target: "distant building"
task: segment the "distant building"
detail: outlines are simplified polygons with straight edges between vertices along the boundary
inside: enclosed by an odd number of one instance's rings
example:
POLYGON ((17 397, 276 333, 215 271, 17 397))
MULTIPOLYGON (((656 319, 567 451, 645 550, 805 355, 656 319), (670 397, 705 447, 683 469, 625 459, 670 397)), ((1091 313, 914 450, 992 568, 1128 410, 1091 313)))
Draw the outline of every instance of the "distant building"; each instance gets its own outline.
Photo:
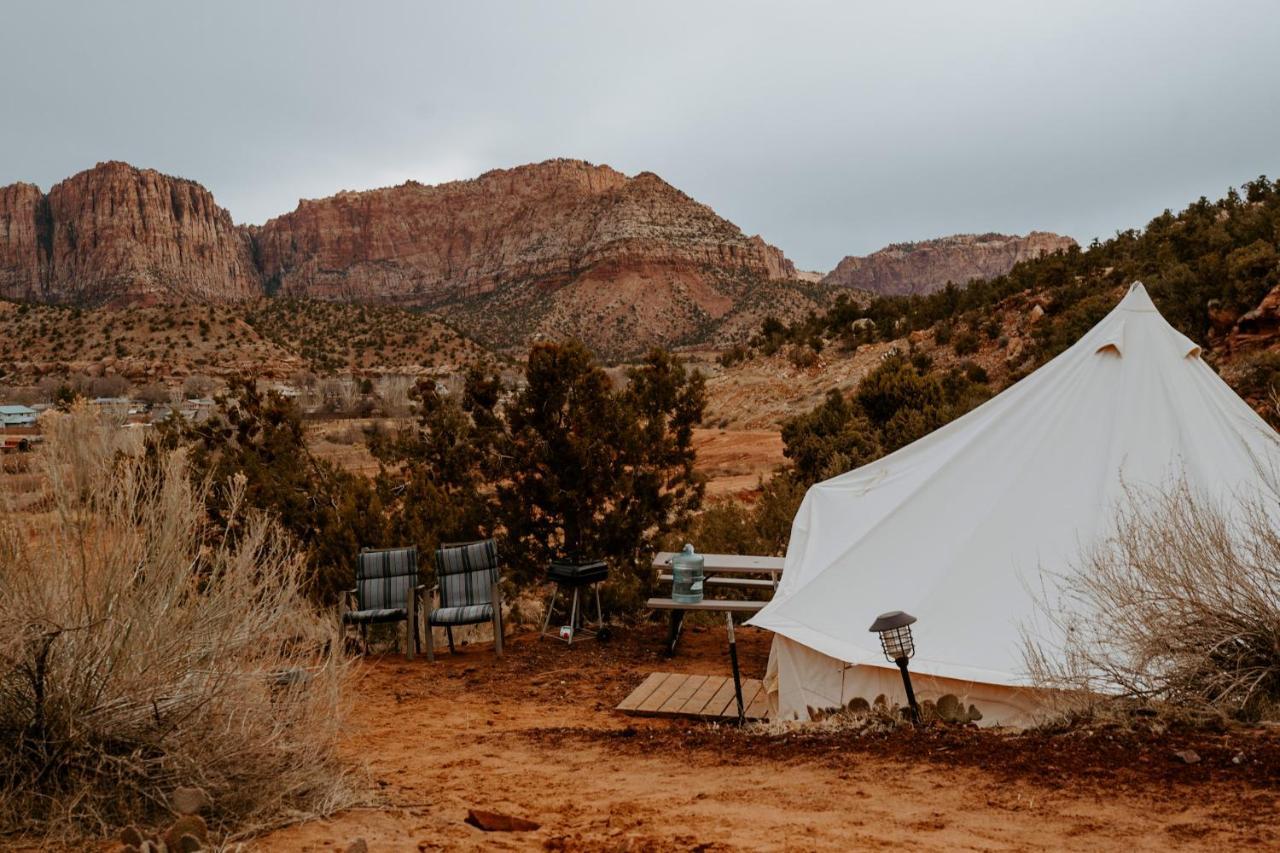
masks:
POLYGON ((143 404, 124 397, 99 397, 92 400, 92 404, 102 411, 118 416, 125 416, 137 414, 142 410, 143 404))
POLYGON ((36 425, 37 413, 33 408, 22 405, 0 405, 0 427, 28 427, 36 425))

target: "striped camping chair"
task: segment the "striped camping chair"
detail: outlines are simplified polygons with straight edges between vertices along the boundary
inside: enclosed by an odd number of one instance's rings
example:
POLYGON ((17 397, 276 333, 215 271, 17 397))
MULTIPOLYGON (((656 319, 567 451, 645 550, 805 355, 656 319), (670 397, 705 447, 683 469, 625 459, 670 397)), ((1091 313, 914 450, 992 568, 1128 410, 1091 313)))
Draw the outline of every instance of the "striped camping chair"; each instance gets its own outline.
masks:
POLYGON ((426 630, 428 659, 434 661, 432 626, 445 626, 450 652, 454 651, 452 626, 493 622, 496 655, 501 657, 503 653, 501 599, 496 543, 492 538, 468 543, 445 543, 436 552, 436 580, 440 606, 429 610, 426 630))
POLYGON ((354 624, 360 627, 367 653, 367 629, 370 624, 405 621, 410 656, 418 649, 417 603, 424 589, 419 583, 417 547, 384 549, 362 549, 358 556, 356 568, 356 588, 347 592, 348 610, 342 616, 344 624, 354 624))

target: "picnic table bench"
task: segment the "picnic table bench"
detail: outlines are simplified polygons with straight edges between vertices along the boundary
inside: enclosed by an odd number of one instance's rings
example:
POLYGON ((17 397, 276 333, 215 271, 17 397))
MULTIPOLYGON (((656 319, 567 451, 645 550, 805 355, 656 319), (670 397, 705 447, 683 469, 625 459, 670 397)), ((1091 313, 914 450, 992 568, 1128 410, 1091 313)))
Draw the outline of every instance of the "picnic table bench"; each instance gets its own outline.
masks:
MULTIPOLYGON (((704 585, 710 587, 724 587, 744 589, 776 589, 785 562, 783 558, 746 555, 704 554, 704 585), (764 578, 750 575, 769 575, 764 578)), ((734 613, 756 613, 766 605, 767 601, 743 599, 706 598, 696 603, 681 603, 669 597, 653 597, 645 605, 653 610, 669 610, 671 614, 667 642, 668 654, 675 654, 685 614, 689 612, 725 612, 730 619, 734 613)), ((674 552, 659 552, 652 563, 655 568, 670 570, 674 552)), ((659 574, 659 581, 671 582, 673 577, 668 570, 659 574)))

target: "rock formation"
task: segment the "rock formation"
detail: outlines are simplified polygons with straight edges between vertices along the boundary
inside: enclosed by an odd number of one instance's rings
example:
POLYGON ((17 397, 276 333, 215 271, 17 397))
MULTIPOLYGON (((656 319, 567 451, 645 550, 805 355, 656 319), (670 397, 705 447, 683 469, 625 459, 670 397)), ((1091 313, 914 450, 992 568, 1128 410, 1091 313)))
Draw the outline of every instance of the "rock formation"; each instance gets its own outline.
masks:
POLYGON ((718 328, 754 326, 755 314, 776 302, 782 315, 815 307, 792 265, 777 248, 751 236, 651 173, 632 176, 577 160, 555 160, 483 174, 477 179, 430 186, 415 183, 300 202, 296 210, 259 226, 237 227, 200 184, 117 163, 105 163, 55 185, 46 196, 30 183, 0 188, 0 297, 90 306, 200 300, 225 301, 266 294, 438 309, 494 346, 521 348, 536 337, 575 334, 607 353, 635 352, 653 344, 710 336, 718 328))
POLYGON ((823 280, 824 284, 861 289, 884 295, 925 294, 941 289, 949 282, 964 285, 975 279, 991 278, 1007 273, 1016 263, 1077 245, 1072 238, 1045 232, 1033 231, 1024 237, 995 234, 959 235, 912 243, 894 244, 864 257, 850 256, 844 258, 823 280))
POLYGON ((782 253, 758 237, 746 237, 737 227, 649 172, 629 177, 611 168, 575 160, 556 160, 483 174, 477 179, 430 186, 414 183, 302 202, 296 210, 252 230, 267 291, 312 298, 378 302, 440 310, 492 346, 518 348, 537 338, 577 335, 605 353, 620 353, 694 336, 733 311, 751 291, 770 291, 769 282, 790 280, 796 271, 782 253))
POLYGON ((260 279, 252 258, 248 236, 234 225, 227 211, 217 206, 211 194, 198 183, 109 161, 58 183, 45 195, 29 183, 0 188, 0 297, 88 305, 167 302, 194 300, 226 301, 260 294, 260 279))
POLYGON ((780 252, 757 238, 746 238, 737 227, 648 172, 630 178, 608 167, 572 160, 557 160, 484 174, 477 179, 430 186, 410 182, 396 187, 362 192, 345 192, 317 201, 303 201, 295 211, 272 220, 254 232, 261 266, 270 289, 301 296, 384 301, 423 306, 461 300, 511 285, 533 282, 544 289, 570 283, 595 267, 611 264, 621 267, 661 266, 695 270, 706 267, 745 272, 764 279, 789 277, 795 270, 780 252))

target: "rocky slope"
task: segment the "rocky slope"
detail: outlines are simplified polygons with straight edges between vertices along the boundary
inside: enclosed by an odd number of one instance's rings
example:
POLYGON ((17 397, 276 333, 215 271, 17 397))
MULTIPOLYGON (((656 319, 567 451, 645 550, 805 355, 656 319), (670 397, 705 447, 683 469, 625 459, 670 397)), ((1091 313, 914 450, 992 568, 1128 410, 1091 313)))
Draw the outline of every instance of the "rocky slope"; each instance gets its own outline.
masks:
POLYGON ((518 348, 537 338, 577 334, 606 354, 633 352, 648 345, 701 336, 746 301, 778 290, 769 283, 793 280, 795 269, 782 253, 758 237, 747 237, 737 227, 649 172, 630 177, 612 169, 575 160, 557 160, 484 174, 477 179, 430 186, 415 183, 310 201, 252 231, 269 292, 323 299, 373 302, 438 309, 493 346, 518 348))
POLYGON ((222 304, 166 304, 89 308, 0 301, 0 385, 33 386, 46 376, 120 376, 137 387, 152 382, 174 386, 193 374, 221 378, 240 375, 286 380, 301 372, 375 377, 390 375, 450 374, 493 360, 487 352, 431 315, 388 308, 331 303, 260 299, 222 304))
POLYGON ((787 317, 817 306, 817 284, 796 280, 794 267, 780 251, 732 224, 649 172, 630 177, 610 168, 573 160, 556 160, 486 173, 477 179, 430 186, 416 183, 301 202, 296 210, 259 226, 237 228, 208 191, 196 183, 111 161, 56 184, 46 195, 29 183, 0 188, 0 297, 83 306, 236 300, 261 294, 441 310, 491 346, 518 350, 540 337, 580 336, 606 355, 632 354, 653 345, 737 338, 770 310, 787 317))
POLYGON ((260 278, 254 264, 247 235, 233 224, 229 213, 216 204, 211 194, 197 183, 116 162, 107 162, 60 182, 45 195, 31 183, 0 188, 0 297, 84 305, 240 299, 260 294, 260 278))
POLYGON ((1024 237, 995 234, 959 235, 912 243, 893 244, 870 255, 845 257, 822 281, 828 285, 857 288, 884 295, 925 294, 941 289, 950 281, 962 286, 974 279, 992 278, 1007 273, 1015 264, 1076 245, 1072 238, 1045 232, 1032 231, 1024 237))

